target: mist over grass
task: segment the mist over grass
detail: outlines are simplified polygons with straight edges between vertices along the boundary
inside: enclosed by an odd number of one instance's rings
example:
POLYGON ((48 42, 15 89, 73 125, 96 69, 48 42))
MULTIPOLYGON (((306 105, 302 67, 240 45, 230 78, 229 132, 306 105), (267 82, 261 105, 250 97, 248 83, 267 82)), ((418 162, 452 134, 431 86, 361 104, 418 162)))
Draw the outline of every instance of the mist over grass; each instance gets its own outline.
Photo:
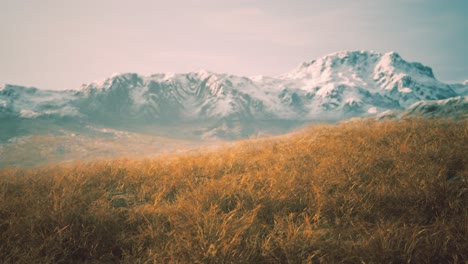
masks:
POLYGON ((268 139, 246 140, 226 148, 196 153, 166 155, 151 159, 122 159, 27 169, 7 168, 0 172, 0 263, 60 262, 189 263, 426 263, 466 263, 468 259, 468 130, 467 121, 409 119, 401 121, 358 121, 335 125, 315 125, 292 134, 268 139))

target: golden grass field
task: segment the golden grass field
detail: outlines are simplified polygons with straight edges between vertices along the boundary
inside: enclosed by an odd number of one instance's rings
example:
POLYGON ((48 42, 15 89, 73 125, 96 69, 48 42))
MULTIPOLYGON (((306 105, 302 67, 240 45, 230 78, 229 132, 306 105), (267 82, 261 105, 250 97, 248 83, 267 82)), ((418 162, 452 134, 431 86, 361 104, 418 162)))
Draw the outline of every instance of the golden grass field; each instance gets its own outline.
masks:
POLYGON ((410 119, 402 121, 357 121, 334 125, 316 125, 288 135, 266 139, 247 140, 225 148, 196 153, 166 155, 150 159, 118 159, 25 169, 7 168, 0 171, 0 263, 107 263, 111 262, 134 263, 468 263, 468 121, 410 119))

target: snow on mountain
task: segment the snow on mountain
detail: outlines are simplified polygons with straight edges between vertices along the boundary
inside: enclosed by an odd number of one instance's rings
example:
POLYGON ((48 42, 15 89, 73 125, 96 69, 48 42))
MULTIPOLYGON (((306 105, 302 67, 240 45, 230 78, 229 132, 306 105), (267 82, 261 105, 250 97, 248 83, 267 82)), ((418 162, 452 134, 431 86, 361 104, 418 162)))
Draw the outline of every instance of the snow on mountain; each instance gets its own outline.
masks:
POLYGON ((459 96, 441 100, 434 100, 420 101, 415 103, 408 108, 404 110, 398 111, 390 110, 383 113, 378 116, 379 119, 390 118, 398 118, 400 119, 409 116, 421 116, 429 118, 438 118, 442 117, 447 118, 468 119, 468 96, 459 96))
POLYGON ((36 88, 17 86, 7 84, 0 88, 0 117, 8 115, 12 116, 15 115, 22 118, 32 118, 52 116, 58 117, 73 116, 79 117, 80 115, 79 109, 75 107, 72 103, 77 97, 77 91, 54 91, 40 90, 36 88))
POLYGON ((239 120, 273 119, 300 120, 337 120, 348 117, 374 114, 390 109, 403 109, 420 100, 434 100, 452 97, 458 95, 450 86, 436 80, 431 69, 419 63, 409 63, 393 52, 382 54, 370 51, 355 51, 334 53, 312 61, 303 63, 295 69, 283 75, 270 77, 259 76, 250 78, 202 71, 183 74, 157 74, 149 76, 140 76, 136 74, 121 74, 108 79, 101 83, 93 83, 82 88, 83 98, 81 105, 82 111, 97 118, 118 119, 126 118, 169 122, 176 120, 191 121, 229 118, 239 120))
POLYGON ((397 53, 393 52, 382 54, 370 51, 357 51, 353 52, 342 52, 334 53, 312 61, 304 63, 289 73, 279 76, 283 80, 287 81, 289 86, 297 87, 299 91, 306 91, 311 97, 318 96, 319 100, 315 100, 320 106, 314 113, 323 109, 332 109, 339 110, 343 113, 353 111, 362 113, 369 112, 380 112, 386 109, 399 108, 405 108, 420 100, 432 100, 448 98, 457 95, 449 86, 436 80, 431 69, 419 63, 410 63, 402 59, 397 53))
POLYGON ((245 77, 201 71, 182 74, 158 74, 143 76, 133 73, 117 74, 103 81, 84 85, 77 91, 46 91, 30 88, 7 85, 0 90, 0 116, 16 116, 23 119, 32 119, 47 116, 69 117, 104 125, 135 124, 161 124, 211 122, 209 134, 232 134, 247 135, 259 129, 253 125, 261 122, 269 122, 275 126, 277 121, 334 121, 357 116, 368 116, 395 109, 405 109, 422 100, 439 100, 467 94, 466 84, 448 85, 437 80, 434 76, 432 69, 419 63, 406 61, 393 51, 383 54, 371 51, 354 51, 352 52, 337 52, 302 64, 288 73, 277 76, 268 76, 245 77))
POLYGON ((412 106, 405 110, 406 115, 422 115, 428 117, 440 117, 463 118, 468 118, 468 96, 459 96, 443 100, 425 101, 421 101, 414 104, 412 106))
POLYGON ((248 119, 255 117, 262 117, 262 103, 270 98, 260 99, 265 96, 265 92, 257 86, 249 78, 206 72, 196 72, 194 73, 169 75, 165 74, 157 74, 149 76, 140 76, 136 74, 124 74, 108 79, 102 83, 83 86, 81 92, 82 98, 78 103, 83 112, 98 118, 115 119, 126 118, 157 121, 185 121, 208 120, 235 116, 239 118, 248 119))

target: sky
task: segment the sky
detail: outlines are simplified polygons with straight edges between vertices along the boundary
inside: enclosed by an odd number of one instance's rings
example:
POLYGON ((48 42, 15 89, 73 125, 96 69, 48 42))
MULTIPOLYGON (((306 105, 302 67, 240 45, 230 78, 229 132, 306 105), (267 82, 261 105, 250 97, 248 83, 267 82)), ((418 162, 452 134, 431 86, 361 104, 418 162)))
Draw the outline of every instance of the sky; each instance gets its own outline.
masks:
POLYGON ((116 73, 134 72, 146 75, 164 72, 184 73, 203 69, 215 72, 249 76, 282 74, 291 70, 301 63, 338 51, 371 50, 382 52, 396 51, 406 60, 420 62, 433 68, 434 73, 439 80, 452 83, 468 80, 468 0, 326 0, 170 0, 80 0, 76 1, 56 0, 0 0, 0 82, 55 90, 70 89, 79 89, 82 84, 105 79, 116 73))

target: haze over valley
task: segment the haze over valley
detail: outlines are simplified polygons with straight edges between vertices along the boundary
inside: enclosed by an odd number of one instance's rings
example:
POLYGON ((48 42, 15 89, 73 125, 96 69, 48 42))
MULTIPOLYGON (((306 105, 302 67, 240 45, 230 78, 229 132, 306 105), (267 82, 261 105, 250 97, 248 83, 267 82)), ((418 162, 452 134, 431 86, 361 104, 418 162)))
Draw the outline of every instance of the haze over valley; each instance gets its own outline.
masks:
POLYGON ((78 0, 17 0, 0 2, 0 263, 468 263, 468 22, 468 0, 358 0, 354 1, 336 0, 244 0, 228 1, 206 0, 78 0))
MULTIPOLYGON (((34 158, 36 162, 61 159, 104 157, 165 152, 172 149, 203 145, 212 142, 280 134, 308 124, 337 122, 355 117, 377 117, 381 115, 389 117, 391 113, 415 108, 415 104, 426 104, 430 102, 451 99, 456 101, 457 112, 444 106, 437 110, 444 112, 443 116, 466 117, 468 84, 447 84, 437 80, 431 68, 420 63, 406 61, 398 53, 390 52, 384 54, 371 51, 350 51, 333 53, 301 64, 289 72, 276 76, 261 76, 247 77, 201 71, 182 74, 156 74, 145 76, 134 73, 119 74, 104 80, 85 85, 76 90, 56 91, 7 84, 0 89, 0 108, 2 156, 0 164, 6 165, 28 160, 27 156, 9 156, 5 152, 28 153, 20 148, 38 149, 41 154, 34 158)), ((437 114, 411 110, 412 115, 437 114)))

